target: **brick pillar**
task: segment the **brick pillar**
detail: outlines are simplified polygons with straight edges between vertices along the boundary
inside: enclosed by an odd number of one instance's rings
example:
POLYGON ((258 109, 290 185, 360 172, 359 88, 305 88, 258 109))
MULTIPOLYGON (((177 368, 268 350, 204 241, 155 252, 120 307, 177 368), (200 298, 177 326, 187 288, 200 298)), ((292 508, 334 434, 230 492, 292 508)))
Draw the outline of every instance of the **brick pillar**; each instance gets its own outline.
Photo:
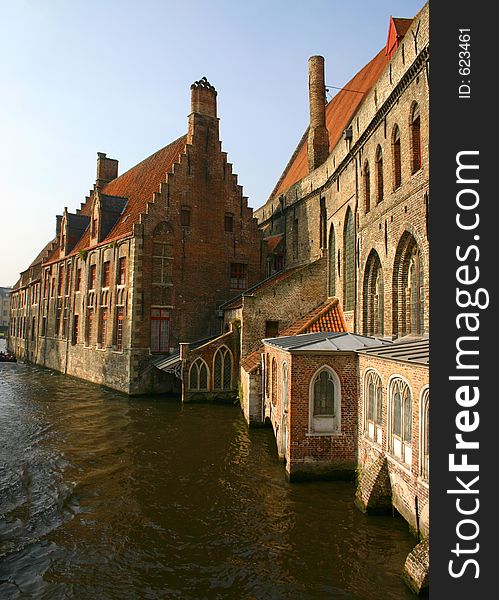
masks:
POLYGON ((313 56, 309 58, 309 89, 310 123, 308 137, 308 155, 309 173, 324 163, 329 154, 329 136, 326 124, 325 110, 326 104, 324 73, 324 58, 321 56, 313 56))

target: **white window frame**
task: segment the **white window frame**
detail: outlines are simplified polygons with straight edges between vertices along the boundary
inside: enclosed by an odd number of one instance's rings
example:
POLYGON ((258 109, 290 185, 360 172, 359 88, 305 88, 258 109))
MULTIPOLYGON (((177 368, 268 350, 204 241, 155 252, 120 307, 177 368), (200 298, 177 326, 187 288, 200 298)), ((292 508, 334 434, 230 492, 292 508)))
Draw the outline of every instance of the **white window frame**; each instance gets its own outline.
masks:
POLYGON ((309 429, 308 433, 311 435, 334 435, 341 434, 341 385, 339 377, 332 367, 328 365, 323 365, 318 368, 310 379, 309 388, 309 429), (335 416, 314 416, 314 388, 316 379, 322 371, 327 371, 332 377, 334 386, 336 411, 335 416))
POLYGON ((409 467, 412 465, 412 443, 415 433, 411 423, 411 439, 410 444, 405 440, 403 434, 405 420, 403 396, 402 397, 401 419, 402 437, 393 434, 394 408, 394 388, 398 380, 408 389, 411 400, 411 420, 413 415, 413 396, 412 389, 406 378, 399 374, 394 374, 389 378, 388 385, 388 404, 387 408, 388 420, 387 451, 394 457, 409 467))
MULTIPOLYGON (((380 388, 382 394, 381 401, 383 406, 383 400, 384 390, 382 377, 376 369, 370 367, 365 370, 363 380, 363 415, 364 431, 367 437, 381 446, 382 444, 383 418, 379 424, 376 419, 373 422, 369 417, 369 385, 371 378, 378 378, 380 388)), ((377 407, 377 398, 376 400, 376 409, 377 407)))

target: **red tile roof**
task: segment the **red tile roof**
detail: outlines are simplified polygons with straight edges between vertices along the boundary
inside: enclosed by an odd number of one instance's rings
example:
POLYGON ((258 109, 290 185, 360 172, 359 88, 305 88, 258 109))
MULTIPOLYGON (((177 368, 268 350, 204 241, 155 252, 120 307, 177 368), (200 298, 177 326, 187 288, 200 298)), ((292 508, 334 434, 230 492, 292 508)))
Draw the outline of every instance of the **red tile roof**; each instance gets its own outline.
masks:
MULTIPOLYGON (((324 332, 347 332, 346 325, 341 307, 338 298, 334 297, 323 303, 315 309, 279 333, 278 337, 297 335, 305 333, 324 332)), ((251 373, 260 365, 260 356, 265 346, 262 345, 255 351, 251 353, 241 361, 241 366, 246 372, 251 373)))
MULTIPOLYGON (((331 151, 341 137, 344 130, 348 125, 357 109, 385 68, 389 60, 383 48, 369 63, 362 68, 326 106, 326 123, 329 134, 329 147, 331 151), (354 90, 361 93, 357 93, 347 90, 354 90)), ((290 160, 270 197, 272 198, 287 191, 290 187, 308 174, 307 130, 299 143, 297 148, 290 160)))
MULTIPOLYGON (((100 190, 102 194, 127 198, 128 202, 120 218, 101 244, 106 244, 112 241, 131 234, 134 223, 138 223, 140 214, 145 212, 147 203, 152 201, 154 192, 159 192, 161 183, 166 181, 167 173, 172 170, 174 164, 185 149, 187 136, 184 135, 150 156, 118 177, 107 184, 100 190)), ((90 232, 88 226, 83 235, 69 255, 75 254, 79 251, 90 247, 90 232)), ((89 198, 82 206, 80 214, 90 216, 93 197, 92 191, 89 198)), ((59 259, 59 249, 55 248, 46 262, 51 262, 59 259)))

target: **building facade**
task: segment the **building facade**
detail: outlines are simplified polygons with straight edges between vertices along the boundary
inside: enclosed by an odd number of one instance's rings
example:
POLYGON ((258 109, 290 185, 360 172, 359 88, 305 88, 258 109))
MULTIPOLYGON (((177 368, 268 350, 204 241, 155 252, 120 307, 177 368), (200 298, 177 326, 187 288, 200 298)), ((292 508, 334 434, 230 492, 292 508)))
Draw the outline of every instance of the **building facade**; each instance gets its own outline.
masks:
POLYGON ((118 161, 98 153, 96 182, 88 197, 74 214, 67 209, 57 218, 55 239, 29 269, 23 273, 12 294, 12 323, 9 342, 11 350, 20 358, 132 394, 179 390, 178 379, 155 368, 152 363, 157 357, 172 354, 182 342, 194 341, 221 332, 218 306, 260 280, 260 249, 257 225, 226 155, 221 148, 216 89, 204 78, 191 86, 191 106, 187 133, 118 177, 118 161))

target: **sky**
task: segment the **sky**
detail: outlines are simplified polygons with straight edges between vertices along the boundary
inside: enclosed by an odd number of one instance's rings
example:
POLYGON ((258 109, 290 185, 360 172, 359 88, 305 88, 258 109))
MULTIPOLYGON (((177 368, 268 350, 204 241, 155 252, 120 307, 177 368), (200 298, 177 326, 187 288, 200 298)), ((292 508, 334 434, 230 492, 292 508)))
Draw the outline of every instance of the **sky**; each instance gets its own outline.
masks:
POLYGON ((135 0, 0 0, 2 31, 0 38, 0 286, 11 286, 55 233, 56 215, 79 208, 95 182, 97 151, 119 160, 120 174, 186 132, 190 101, 190 84, 204 76, 217 88, 222 145, 252 207, 257 208, 266 201, 308 124, 308 57, 319 53, 325 57, 326 81, 332 96, 385 45, 390 17, 412 17, 424 6, 423 0, 253 0, 249 1, 209 0, 135 0))

